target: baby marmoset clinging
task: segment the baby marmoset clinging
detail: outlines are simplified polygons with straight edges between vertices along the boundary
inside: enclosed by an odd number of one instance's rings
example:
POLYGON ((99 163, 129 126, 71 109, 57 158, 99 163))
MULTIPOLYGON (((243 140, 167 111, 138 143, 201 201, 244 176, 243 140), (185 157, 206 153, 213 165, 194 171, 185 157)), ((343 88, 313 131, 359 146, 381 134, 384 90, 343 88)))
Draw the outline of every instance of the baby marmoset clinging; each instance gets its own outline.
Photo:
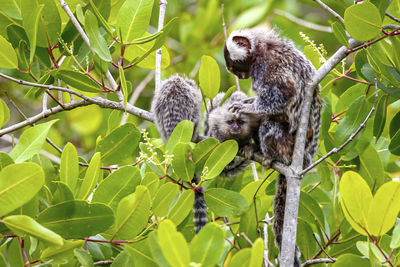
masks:
MULTIPOLYGON (((295 135, 299 124, 305 93, 305 89, 312 79, 315 69, 310 62, 290 41, 279 37, 275 31, 262 28, 233 31, 226 42, 224 53, 227 69, 242 79, 252 78, 252 88, 257 96, 253 104, 239 103, 231 105, 231 111, 248 114, 264 114, 258 131, 260 146, 263 156, 263 165, 269 167, 270 163, 275 160, 281 161, 287 164, 291 164, 295 135)), ((321 101, 317 90, 315 90, 311 106, 303 167, 308 166, 312 161, 316 151, 320 125, 320 117, 321 101)), ((274 229, 278 246, 281 247, 284 210, 286 195, 286 181, 284 176, 280 175, 277 182, 277 191, 275 197, 274 209, 275 217, 274 229)), ((244 150, 247 157, 252 157, 252 146, 244 150)), ((295 266, 299 266, 299 259, 295 256, 295 266)))

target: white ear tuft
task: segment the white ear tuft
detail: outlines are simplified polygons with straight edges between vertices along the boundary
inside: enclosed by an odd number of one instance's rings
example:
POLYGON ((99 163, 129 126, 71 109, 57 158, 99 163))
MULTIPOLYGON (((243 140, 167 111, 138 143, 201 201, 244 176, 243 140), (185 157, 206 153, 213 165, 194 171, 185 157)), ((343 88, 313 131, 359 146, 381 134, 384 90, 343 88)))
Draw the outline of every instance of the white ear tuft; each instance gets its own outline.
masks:
POLYGON ((226 42, 226 45, 230 55, 231 59, 235 61, 242 60, 246 59, 248 56, 248 51, 245 47, 239 46, 234 40, 233 42, 233 37, 238 36, 243 36, 249 39, 252 44, 252 39, 244 32, 243 31, 235 30, 229 36, 226 42))

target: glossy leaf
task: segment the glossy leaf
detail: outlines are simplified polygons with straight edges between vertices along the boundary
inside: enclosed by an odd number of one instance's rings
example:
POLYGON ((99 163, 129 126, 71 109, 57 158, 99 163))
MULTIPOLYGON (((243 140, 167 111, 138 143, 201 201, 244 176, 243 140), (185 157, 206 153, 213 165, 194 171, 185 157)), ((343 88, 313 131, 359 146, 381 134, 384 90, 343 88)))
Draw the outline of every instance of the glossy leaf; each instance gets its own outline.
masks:
POLYGON ((134 262, 138 264, 140 266, 157 267, 158 266, 152 255, 149 243, 149 240, 155 232, 152 232, 152 233, 149 238, 144 240, 133 243, 130 244, 125 246, 126 252, 130 255, 134 262))
POLYGON ((9 165, 14 163, 14 162, 10 156, 6 153, 4 152, 0 152, 0 170, 9 165))
POLYGON ((12 159, 17 163, 22 162, 30 158, 41 150, 50 128, 54 123, 58 121, 58 119, 37 125, 31 128, 25 130, 20 137, 19 141, 12 151, 9 154, 12 159))
POLYGON ((250 263, 249 266, 261 266, 263 265, 264 251, 264 242, 262 238, 257 238, 253 244, 251 251, 250 263))
POLYGON ((217 264, 220 257, 224 249, 225 236, 223 231, 220 227, 213 223, 210 223, 203 227, 200 231, 192 240, 190 249, 191 253, 191 261, 201 264, 203 266, 208 265, 213 266, 217 264))
POLYGON ((148 172, 144 174, 144 175, 141 182, 140 183, 141 185, 145 185, 149 191, 150 194, 153 200, 155 197, 160 184, 159 176, 156 173, 152 172, 148 172))
POLYGON ((331 25, 333 32, 333 33, 340 44, 344 46, 348 46, 348 39, 346 35, 345 29, 344 29, 343 25, 338 22, 333 22, 331 25))
POLYGON ((0 173, 0 217, 1 217, 18 208, 25 204, 29 201, 37 194, 44 184, 44 173, 41 167, 35 163, 25 162, 27 163, 12 164, 3 168, 0 173))
POLYGON ((398 112, 392 119, 390 123, 389 134, 390 138, 393 138, 400 129, 400 112, 398 112))
POLYGON ((387 101, 388 97, 384 95, 378 101, 374 122, 373 135, 378 139, 379 139, 384 129, 387 115, 387 101))
POLYGON ((393 137, 390 142, 389 147, 388 146, 390 152, 395 155, 400 155, 400 129, 393 137))
POLYGON ((17 69, 18 67, 18 63, 17 56, 13 48, 9 42, 3 37, 0 34, 0 68, 13 69, 17 69))
MULTIPOLYGON (((38 30, 40 22, 40 18, 43 11, 44 5, 40 5, 35 1, 27 0, 23 0, 25 1, 21 1, 21 13, 23 20, 23 25, 28 37, 30 45, 30 51, 29 62, 32 63, 35 53, 38 40, 39 31, 38 30)), ((41 32, 42 34, 42 29, 41 32)))
POLYGON ((252 252, 253 251, 249 248, 246 248, 242 249, 233 256, 229 264, 229 266, 236 267, 249 266, 252 252))
MULTIPOLYGON (((5 102, 1 99, 0 100, 0 128, 2 127, 9 121, 10 117, 10 111, 8 107, 5 102)), ((1 39, 1 35, 0 37, 1 39)))
POLYGON ((173 205, 168 214, 168 219, 170 219, 175 225, 179 225, 186 217, 193 208, 194 198, 194 191, 192 190, 185 190, 179 197, 176 203, 173 205))
POLYGON ((110 267, 124 267, 133 266, 133 261, 129 253, 125 251, 122 251, 122 252, 118 254, 116 258, 114 260, 110 267))
POLYGON ((99 29, 97 19, 95 15, 89 10, 87 10, 85 16, 85 29, 90 42, 91 47, 99 57, 103 60, 107 62, 109 62, 112 60, 110 52, 108 48, 107 42, 102 35, 99 29))
POLYGON ((140 37, 145 33, 149 25, 154 0, 132 0, 130 1, 125 1, 120 10, 117 17, 117 27, 121 28, 122 38, 123 42, 128 43, 134 40, 135 38, 140 37))
POLYGON ((174 151, 173 153, 174 157, 172 161, 172 166, 175 172, 178 176, 179 178, 184 180, 185 181, 191 181, 194 175, 195 169, 195 164, 190 159, 191 148, 189 144, 185 144, 179 143, 175 146, 174 151))
POLYGON ((384 183, 385 177, 384 167, 379 154, 374 147, 370 144, 359 156, 360 162, 360 168, 359 173, 373 190, 374 191, 380 186, 384 183))
POLYGON ((158 230, 158 237, 159 245, 165 258, 166 258, 169 264, 174 267, 177 266, 181 267, 185 267, 189 265, 190 259, 189 248, 184 237, 180 232, 176 231, 175 225, 169 220, 165 220, 160 223, 158 230))
POLYGON ((141 135, 139 131, 136 126, 130 123, 127 123, 114 130, 97 144, 96 149, 97 152, 101 152, 102 158, 102 162, 107 165, 117 164, 133 154, 134 150, 137 148, 141 135))
POLYGON ((395 227, 393 231, 392 238, 390 244, 390 248, 394 248, 393 249, 400 247, 400 224, 398 223, 395 227))
POLYGON ((219 67, 215 59, 209 56, 202 56, 201 61, 201 66, 199 71, 199 75, 200 87, 202 91, 203 96, 205 96, 211 99, 215 97, 217 94, 219 90, 220 84, 220 72, 219 67))
POLYGON ((72 143, 67 143, 67 144, 64 148, 61 156, 60 169, 60 181, 63 182, 68 185, 73 192, 75 191, 75 187, 78 179, 79 173, 79 167, 78 163, 79 163, 77 151, 72 143))
POLYGON ((236 141, 232 140, 228 140, 220 144, 219 144, 211 154, 207 160, 205 164, 204 168, 209 168, 205 176, 205 179, 210 179, 215 177, 219 175, 223 171, 224 167, 232 161, 236 155, 238 151, 238 145, 236 141))
POLYGON ((359 41, 366 41, 371 39, 378 35, 380 31, 382 24, 382 19, 380 15, 379 10, 371 3, 367 1, 360 4, 350 6, 346 10, 344 16, 344 24, 347 30, 352 37, 359 41))
POLYGON ((239 193, 221 188, 212 188, 204 193, 204 197, 207 205, 210 211, 214 212, 216 216, 224 217, 235 216, 242 214, 248 209, 248 204, 246 199, 239 193))
MULTIPOLYGON (((158 38, 163 38, 164 40, 166 35, 162 30, 157 38, 157 39, 147 42, 142 44, 130 45, 126 48, 124 58, 131 62, 139 67, 147 69, 155 69, 156 50, 161 47, 162 51, 161 65, 161 69, 165 69, 169 66, 170 62, 170 56, 168 51, 161 41, 157 42, 158 38), (160 46, 157 48, 155 47, 160 46)), ((150 35, 144 37, 150 37, 150 35)))
POLYGON ((101 25, 107 32, 110 36, 113 36, 113 32, 111 28, 108 24, 104 17, 103 16, 99 11, 95 4, 94 5, 93 0, 89 0, 89 2, 90 6, 101 25))
POLYGON ((300 217, 306 216, 310 216, 318 223, 318 227, 324 229, 325 227, 325 218, 321 208, 316 200, 312 198, 309 194, 303 193, 301 193, 299 216, 300 217))
POLYGON ((77 198, 80 199, 87 199, 87 198, 92 192, 92 191, 96 185, 99 176, 101 172, 100 166, 101 162, 101 158, 100 160, 101 155, 98 151, 97 153, 95 153, 91 160, 87 169, 78 194, 77 193, 77 198))
POLYGON ((55 74, 56 78, 60 79, 71 86, 85 92, 100 92, 103 88, 99 85, 97 83, 87 76, 77 71, 67 70, 60 70, 55 74))
POLYGON ((29 235, 33 237, 37 238, 52 244, 52 245, 56 245, 61 246, 64 244, 62 237, 50 230, 44 227, 38 223, 30 217, 25 215, 14 215, 3 218, 4 223, 8 228, 12 230, 12 232, 18 235, 29 235))
POLYGON ((85 250, 81 249, 74 249, 74 254, 75 256, 78 260, 80 264, 84 267, 89 267, 94 266, 93 263, 93 259, 89 252, 85 250))
POLYGON ((367 233, 362 229, 367 227, 368 212, 372 199, 372 195, 370 190, 367 184, 362 177, 358 174, 352 171, 347 171, 349 172, 344 173, 341 179, 340 184, 340 200, 342 209, 347 220, 356 231, 363 235, 367 235, 367 233), (357 190, 353 189, 357 188, 357 190))
POLYGON ((139 185, 136 189, 135 193, 129 195, 123 198, 120 202, 117 209, 116 216, 116 226, 113 232, 113 239, 117 237, 122 240, 131 239, 141 232, 145 227, 148 221, 150 214, 151 202, 151 198, 149 192, 145 186, 139 185))
POLYGON ((382 236, 387 232, 395 225, 397 216, 400 210, 400 182, 393 181, 384 184, 379 188, 370 204, 368 214, 367 229, 369 233, 375 236, 382 236))
POLYGON ((115 211, 121 199, 122 199, 135 191, 136 187, 140 182, 140 173, 136 167, 129 166, 125 166, 110 174, 109 176, 100 183, 93 195, 92 202, 97 203, 103 203, 109 206, 115 211))
POLYGON ((50 207, 39 214, 38 221, 41 224, 45 227, 61 235, 66 239, 76 238, 83 238, 97 234, 107 230, 114 222, 114 215, 110 207, 99 203, 90 204, 85 201, 78 200, 64 202, 50 207))
POLYGON ((155 198, 153 202, 152 208, 155 216, 162 217, 167 215, 169 208, 172 202, 175 198, 179 192, 179 187, 177 184, 171 183, 166 183, 159 188, 155 198))
POLYGON ((354 266, 363 267, 369 267, 370 265, 368 259, 364 259, 359 256, 360 255, 348 254, 342 254, 342 255, 338 257, 336 262, 333 265, 333 267, 350 267, 354 266))
POLYGON ((51 246, 45 249, 42 253, 40 257, 42 260, 47 261, 52 260, 52 263, 55 264, 59 263, 64 263, 74 255, 74 249, 78 248, 83 247, 85 242, 84 240, 68 241, 66 240, 62 246, 51 246))
POLYGON ((193 134, 193 128, 194 130, 193 122, 186 120, 182 120, 184 121, 179 122, 175 128, 170 136, 166 145, 166 151, 170 153, 174 151, 176 145, 179 143, 187 144, 191 141, 193 134))
POLYGON ((197 165, 201 163, 201 162, 205 163, 205 161, 212 151, 219 145, 219 141, 217 139, 213 138, 208 138, 204 140, 203 140, 196 144, 192 154, 193 162, 197 165))

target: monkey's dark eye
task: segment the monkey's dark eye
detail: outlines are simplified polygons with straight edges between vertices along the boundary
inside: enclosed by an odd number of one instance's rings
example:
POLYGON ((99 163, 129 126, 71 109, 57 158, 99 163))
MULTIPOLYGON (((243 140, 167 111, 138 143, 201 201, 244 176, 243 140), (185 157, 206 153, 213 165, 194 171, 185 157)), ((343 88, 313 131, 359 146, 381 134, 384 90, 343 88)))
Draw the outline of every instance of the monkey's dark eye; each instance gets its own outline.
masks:
POLYGON ((230 125, 234 123, 234 121, 232 120, 228 120, 230 121, 225 121, 230 125))
POLYGON ((244 123, 244 121, 240 119, 238 119, 237 122, 238 125, 243 125, 244 123))

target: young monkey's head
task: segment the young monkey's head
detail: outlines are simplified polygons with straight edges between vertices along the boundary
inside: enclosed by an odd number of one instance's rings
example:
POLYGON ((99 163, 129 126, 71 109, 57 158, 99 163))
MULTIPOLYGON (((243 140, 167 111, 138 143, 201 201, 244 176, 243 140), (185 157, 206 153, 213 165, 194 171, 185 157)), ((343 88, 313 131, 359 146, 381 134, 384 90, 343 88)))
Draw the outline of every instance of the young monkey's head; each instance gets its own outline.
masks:
POLYGON ((226 63, 227 69, 241 79, 246 79, 250 77, 250 70, 253 60, 252 53, 254 49, 254 45, 250 36, 248 30, 243 30, 239 31, 233 31, 228 38, 225 44, 224 51, 224 55, 226 63))

